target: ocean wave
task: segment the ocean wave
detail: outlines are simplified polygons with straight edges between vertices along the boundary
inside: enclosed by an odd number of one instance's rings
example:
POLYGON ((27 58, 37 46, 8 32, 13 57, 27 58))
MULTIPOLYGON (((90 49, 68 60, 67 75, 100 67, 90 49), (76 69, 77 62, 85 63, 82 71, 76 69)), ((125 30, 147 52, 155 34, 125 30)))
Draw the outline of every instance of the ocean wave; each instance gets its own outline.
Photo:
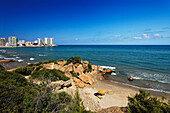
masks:
POLYGON ((19 59, 18 62, 23 62, 23 60, 21 59, 19 59))
POLYGON ((170 76, 166 75, 157 74, 153 74, 144 72, 136 72, 132 73, 127 73, 129 77, 130 76, 131 76, 135 79, 141 80, 139 79, 143 80, 147 80, 161 83, 166 83, 170 84, 170 76))
POLYGON ((105 66, 100 66, 100 67, 108 69, 115 70, 116 68, 117 67, 105 66))
POLYGON ((168 94, 170 94, 170 91, 166 91, 157 89, 150 88, 146 88, 133 85, 121 82, 119 82, 111 80, 111 82, 118 84, 122 84, 126 86, 129 86, 134 88, 148 90, 158 92, 164 92, 168 94))
POLYGON ((0 52, 5 53, 7 51, 5 50, 0 50, 0 52))
POLYGON ((21 58, 17 56, 16 58, 18 59, 21 58))
POLYGON ((40 54, 38 55, 41 56, 46 56, 48 55, 40 54))
POLYGON ((18 59, 14 58, 3 58, 6 60, 12 60, 16 61, 18 59))
POLYGON ((35 60, 35 58, 30 58, 30 60, 35 60))

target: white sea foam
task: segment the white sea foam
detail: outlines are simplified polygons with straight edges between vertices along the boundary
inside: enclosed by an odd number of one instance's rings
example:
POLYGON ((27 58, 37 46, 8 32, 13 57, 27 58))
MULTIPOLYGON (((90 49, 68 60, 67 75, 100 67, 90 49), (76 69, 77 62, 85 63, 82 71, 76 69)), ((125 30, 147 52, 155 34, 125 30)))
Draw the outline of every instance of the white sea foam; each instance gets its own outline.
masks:
POLYGON ((3 58, 6 60, 16 60, 16 58, 3 58))
POLYGON ((108 69, 115 70, 116 68, 117 67, 105 66, 100 66, 100 67, 108 69))
POLYGON ((18 59, 21 57, 16 57, 18 59))
POLYGON ((168 94, 170 94, 170 91, 166 91, 155 89, 149 88, 145 88, 133 85, 127 84, 128 83, 123 83, 111 80, 111 82, 118 84, 122 84, 128 86, 139 89, 142 89, 140 88, 147 90, 158 92, 164 92, 168 94))
POLYGON ((21 59, 19 59, 18 62, 23 62, 23 60, 21 59))
POLYGON ((46 56, 48 55, 40 54, 38 55, 41 56, 46 56))
POLYGON ((35 58, 30 58, 30 60, 35 60, 35 58))

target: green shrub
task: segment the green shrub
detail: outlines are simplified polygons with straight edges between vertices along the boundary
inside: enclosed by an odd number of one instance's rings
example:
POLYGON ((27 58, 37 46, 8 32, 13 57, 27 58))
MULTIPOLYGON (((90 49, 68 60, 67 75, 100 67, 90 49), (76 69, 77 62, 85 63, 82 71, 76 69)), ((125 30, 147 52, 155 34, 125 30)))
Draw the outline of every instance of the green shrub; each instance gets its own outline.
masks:
MULTIPOLYGON (((47 82, 43 82, 39 85, 35 84, 34 85, 32 81, 28 82, 24 77, 24 76, 17 73, 9 72, 2 70, 0 73, 0 113, 12 113, 10 112, 20 113, 24 112, 29 113, 42 113, 40 112, 47 113, 51 112, 62 113, 82 113, 91 112, 89 111, 85 111, 85 110, 78 92, 74 95, 74 98, 65 92, 56 93, 55 91, 56 87, 52 86, 46 81, 47 82)), ((64 72, 60 71, 59 72, 63 74, 63 73, 64 72)))
POLYGON ((47 62, 49 63, 53 63, 58 64, 58 62, 56 60, 52 59, 47 62))
POLYGON ((35 66, 39 66, 44 63, 40 61, 41 62, 36 63, 35 66))
POLYGON ((71 73, 73 77, 77 77, 77 75, 72 71, 69 72, 71 73))
POLYGON ((53 69, 41 69, 43 70, 34 71, 32 75, 30 76, 34 79, 37 78, 37 79, 42 80, 46 79, 44 80, 49 80, 53 81, 62 80, 66 81, 70 79, 68 77, 63 74, 65 73, 59 70, 53 69))
POLYGON ((84 70, 83 73, 85 74, 87 71, 88 70, 84 70))
POLYGON ((40 65, 41 66, 37 66, 36 69, 37 70, 39 70, 44 67, 40 65))
POLYGON ((5 69, 1 64, 0 67, 0 71, 5 71, 5 69))
POLYGON ((59 61, 63 62, 64 60, 65 59, 61 59, 57 61, 61 62, 59 61))
POLYGON ((78 56, 74 57, 72 57, 68 58, 66 64, 65 62, 64 66, 70 64, 71 63, 76 64, 77 63, 81 64, 82 58, 78 56))
POLYGON ((92 67, 91 64, 88 64, 88 71, 92 72, 90 71, 92 71, 92 67))
POLYGON ((146 92, 145 90, 139 89, 139 94, 137 94, 133 97, 128 97, 128 101, 129 101, 127 108, 128 108, 128 112, 131 113, 169 113, 170 111, 170 101, 169 99, 169 103, 165 103, 164 100, 166 98, 162 97, 162 100, 160 100, 156 97, 151 96, 151 94, 146 92))
POLYGON ((34 70, 34 67, 24 66, 23 67, 19 67, 15 70, 12 72, 18 73, 24 75, 30 75, 33 70, 34 70))
POLYGON ((43 64, 48 64, 48 61, 44 61, 43 64))

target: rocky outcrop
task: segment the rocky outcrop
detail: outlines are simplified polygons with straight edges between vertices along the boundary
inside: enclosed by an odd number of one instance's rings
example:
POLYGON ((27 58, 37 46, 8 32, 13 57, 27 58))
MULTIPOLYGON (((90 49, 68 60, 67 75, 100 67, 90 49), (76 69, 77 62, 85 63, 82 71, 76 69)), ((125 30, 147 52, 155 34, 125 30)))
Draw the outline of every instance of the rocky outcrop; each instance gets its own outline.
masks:
POLYGON ((111 74, 112 72, 112 70, 107 69, 103 69, 102 73, 105 74, 111 74))
POLYGON ((0 60, 0 63, 3 63, 14 62, 13 60, 0 60))
POLYGON ((94 82, 94 81, 90 76, 84 75, 80 75, 79 78, 84 82, 87 84, 93 84, 94 82))
POLYGON ((87 84, 86 84, 79 79, 74 77, 73 82, 74 80, 75 86, 76 86, 80 88, 83 88, 87 86, 87 84))

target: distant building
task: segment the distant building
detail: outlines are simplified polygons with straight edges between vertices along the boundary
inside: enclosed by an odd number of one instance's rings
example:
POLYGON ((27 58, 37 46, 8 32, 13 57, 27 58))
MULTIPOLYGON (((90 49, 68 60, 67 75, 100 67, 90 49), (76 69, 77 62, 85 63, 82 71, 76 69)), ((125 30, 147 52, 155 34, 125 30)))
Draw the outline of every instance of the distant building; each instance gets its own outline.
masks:
POLYGON ((17 37, 8 37, 9 46, 17 46, 17 37))
POLYGON ((48 45, 49 45, 49 38, 46 37, 45 40, 45 44, 48 45))
POLYGON ((42 39, 38 38, 38 42, 37 40, 39 46, 45 45, 44 44, 44 43, 42 39))
POLYGON ((0 46, 5 46, 6 44, 6 38, 0 38, 0 46))
POLYGON ((25 40, 19 40, 18 44, 20 45, 18 46, 25 46, 25 40))
POLYGON ((54 45, 54 38, 50 38, 50 45, 54 45))
POLYGON ((32 46, 34 44, 32 42, 28 41, 27 43, 26 41, 26 46, 32 46))

